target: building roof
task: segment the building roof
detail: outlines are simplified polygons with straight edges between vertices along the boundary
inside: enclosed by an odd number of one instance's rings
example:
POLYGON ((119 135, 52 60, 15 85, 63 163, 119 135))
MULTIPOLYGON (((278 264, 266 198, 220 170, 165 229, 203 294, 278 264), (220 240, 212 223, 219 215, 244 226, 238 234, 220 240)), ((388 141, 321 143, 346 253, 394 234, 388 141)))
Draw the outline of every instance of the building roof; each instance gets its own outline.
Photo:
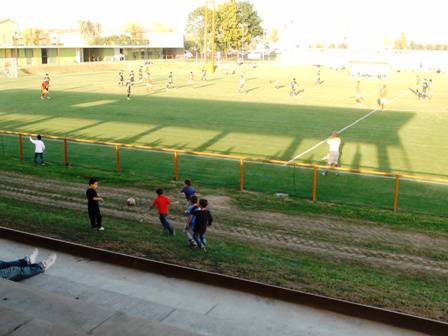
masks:
POLYGON ((1 24, 5 23, 10 22, 14 24, 18 24, 16 22, 8 18, 4 19, 0 19, 0 24, 1 24))
POLYGON ((144 45, 90 45, 85 43, 80 33, 71 31, 73 32, 65 32, 58 34, 54 33, 50 33, 49 36, 51 42, 47 45, 0 45, 0 48, 12 48, 16 49, 39 48, 184 48, 184 41, 182 33, 172 32, 149 32, 144 34, 144 38, 150 42, 144 45))

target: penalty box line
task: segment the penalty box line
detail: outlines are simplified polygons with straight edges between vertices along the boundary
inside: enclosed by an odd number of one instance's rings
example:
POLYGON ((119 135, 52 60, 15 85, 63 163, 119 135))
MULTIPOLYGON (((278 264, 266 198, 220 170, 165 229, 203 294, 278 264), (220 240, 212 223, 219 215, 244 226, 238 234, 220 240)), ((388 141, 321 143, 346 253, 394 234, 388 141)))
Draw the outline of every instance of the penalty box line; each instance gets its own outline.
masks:
MULTIPOLYGON (((356 125, 360 122, 368 118, 372 115, 381 110, 379 106, 362 117, 356 120, 350 124, 344 127, 337 131, 335 131, 339 134, 340 134, 352 127, 356 125)), ((301 153, 297 155, 286 163, 285 165, 290 164, 317 148, 326 142, 329 138, 330 137, 328 137, 301 153)), ((396 100, 408 92, 404 90, 404 92, 396 96, 392 99, 389 102, 389 104, 396 100)))

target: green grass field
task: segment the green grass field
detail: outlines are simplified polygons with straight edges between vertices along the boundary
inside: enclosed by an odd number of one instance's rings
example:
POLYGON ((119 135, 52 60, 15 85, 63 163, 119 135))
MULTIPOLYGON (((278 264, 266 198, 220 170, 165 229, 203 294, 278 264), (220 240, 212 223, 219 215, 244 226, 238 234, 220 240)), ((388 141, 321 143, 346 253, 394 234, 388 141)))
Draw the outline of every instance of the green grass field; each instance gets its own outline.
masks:
MULTIPOLYGON (((65 73, 63 68, 51 75, 51 101, 39 100, 41 74, 25 75, 17 79, 5 80, 0 85, 0 129, 147 145, 255 157, 288 160, 325 138, 333 130, 342 128, 370 112, 375 106, 380 82, 368 80, 361 82, 366 99, 365 108, 354 107, 354 82, 346 72, 323 68, 321 77, 324 83, 319 86, 315 84, 315 69, 311 67, 285 67, 263 64, 256 67, 244 66, 247 77, 247 93, 238 93, 239 75, 226 75, 222 66, 204 82, 198 80, 192 85, 188 85, 188 74, 191 69, 199 77, 200 66, 194 63, 174 62, 169 63, 159 62, 150 67, 154 83, 153 91, 148 93, 142 82, 135 86, 132 100, 126 101, 125 89, 118 86, 117 66, 113 69, 99 65, 94 71, 65 73), (305 92, 296 97, 290 97, 288 82, 293 75, 305 92), (176 89, 166 90, 165 85, 168 72, 174 71, 176 89), (278 79, 284 87, 276 90, 271 83, 278 79)), ((444 154, 444 145, 448 140, 446 108, 448 81, 443 74, 419 74, 433 78, 435 95, 431 101, 419 101, 409 89, 415 83, 416 73, 393 73, 388 83, 390 99, 398 96, 385 111, 379 111, 343 133, 342 162, 343 167, 372 169, 423 176, 446 177, 447 158, 444 154)), ((394 181, 389 179, 345 175, 340 177, 318 178, 318 200, 391 209, 393 201, 394 181)), ((247 163, 245 171, 245 189, 268 192, 283 192, 304 198, 311 198, 312 171, 287 167, 247 163)), ((239 162, 180 155, 180 178, 188 177, 199 183, 237 189, 239 185, 239 162)), ((446 216, 445 200, 448 196, 448 186, 402 181, 400 185, 399 208, 405 211, 418 212, 446 216)), ((170 154, 129 150, 121 150, 122 173, 171 179, 173 175, 173 160, 170 154)), ((115 150, 109 147, 69 144, 69 159, 71 164, 103 170, 114 170, 115 150)), ((0 136, 0 155, 7 157, 17 157, 18 146, 16 137, 0 136)), ((61 164, 63 158, 61 142, 47 141, 47 161, 61 164)), ((327 150, 325 144, 303 157, 302 161, 320 163, 327 150)), ((33 146, 25 140, 25 158, 31 158, 33 146)), ((119 65, 127 70, 132 68, 137 72, 138 63, 126 63, 119 65)))
MULTIPOLYGON (((311 202, 312 170, 247 162, 245 168, 245 192, 239 194, 239 161, 179 155, 180 178, 191 177, 200 193, 209 199, 216 221, 208 233, 210 245, 207 254, 188 249, 182 233, 173 239, 163 235, 155 214, 147 215, 143 222, 135 217, 144 215, 155 188, 162 186, 173 200, 181 200, 179 193, 181 182, 173 181, 173 157, 171 153, 121 149, 121 174, 115 172, 115 149, 109 146, 69 143, 69 167, 63 166, 63 142, 47 140, 46 167, 36 167, 32 162, 33 146, 24 139, 24 161, 18 161, 18 137, 2 135, 0 139, 0 221, 6 226, 136 255, 373 305, 446 321, 447 311, 446 243, 448 239, 447 185, 400 181, 399 213, 391 212, 395 180, 350 174, 318 176, 317 202, 311 202), (107 201, 102 205, 106 231, 94 235, 89 228, 85 210, 84 190, 87 179, 92 175, 100 177, 100 191, 107 201), (130 195, 138 199, 138 206, 131 209, 124 204, 130 195), (273 192, 285 192, 294 197, 272 197, 273 192)), ((40 101, 40 73, 3 81, 0 85, 0 129, 230 154, 287 160, 325 138, 332 130, 342 128, 374 109, 380 82, 364 80, 362 84, 367 101, 365 109, 354 107, 354 83, 343 71, 322 69, 323 86, 315 86, 315 69, 306 67, 276 67, 272 65, 259 65, 256 69, 246 68, 248 93, 238 93, 238 75, 226 75, 221 68, 205 82, 187 85, 190 68, 199 75, 199 67, 193 63, 155 63, 151 70, 155 83, 153 93, 147 93, 143 85, 137 85, 131 102, 126 100, 124 89, 117 86, 117 70, 100 65, 92 72, 52 72, 51 101, 40 101), (289 97, 288 83, 294 75, 305 92, 297 97, 289 97), (169 70, 174 72, 177 89, 167 91, 164 87, 169 70), (277 79, 285 86, 276 91, 270 82, 277 79)), ((448 81, 443 75, 432 75, 435 94, 432 101, 420 101, 407 89, 415 84, 416 73, 394 73, 388 82, 390 98, 403 94, 385 110, 375 114, 344 133, 342 163, 344 167, 375 169, 415 175, 446 178, 448 158, 443 154, 448 139, 446 110, 448 81)), ((182 204, 173 204, 171 214, 179 231, 184 219, 182 204)), ((318 164, 328 148, 321 147, 301 159, 318 164)))
MULTIPOLYGON (((133 100, 125 100, 125 90, 117 85, 117 71, 98 68, 98 72, 76 73, 56 73, 51 75, 51 101, 40 101, 39 94, 41 75, 32 75, 4 81, 0 84, 0 129, 69 136, 184 149, 288 160, 328 136, 330 132, 348 125, 374 108, 381 82, 363 80, 362 85, 366 100, 365 109, 357 108, 354 102, 354 82, 345 72, 323 68, 322 74, 323 85, 315 85, 315 69, 310 67, 283 67, 263 64, 254 69, 248 66, 243 69, 247 75, 247 93, 238 93, 238 75, 225 75, 222 67, 214 74, 209 74, 207 82, 196 81, 193 85, 188 85, 188 71, 193 70, 199 78, 199 66, 192 63, 157 63, 150 68, 155 83, 153 93, 147 93, 142 84, 135 87, 133 100), (297 78, 299 86, 306 91, 297 97, 289 97, 289 81, 293 76, 297 78), (165 84, 169 70, 174 72, 176 89, 166 91, 165 84), (279 79, 283 87, 276 91, 269 81, 279 79)), ((432 176, 445 176, 448 159, 442 152, 448 140, 446 104, 448 100, 448 78, 441 74, 427 74, 433 78, 435 95, 432 101, 419 101, 407 88, 414 88, 416 73, 393 73, 388 83, 390 99, 402 94, 400 98, 392 102, 386 111, 379 112, 343 133, 343 146, 342 165, 346 167, 365 168, 432 176)), ((307 162, 319 162, 327 150, 325 145, 301 158, 307 162)), ((121 66, 137 70, 137 64, 130 63, 121 66)))

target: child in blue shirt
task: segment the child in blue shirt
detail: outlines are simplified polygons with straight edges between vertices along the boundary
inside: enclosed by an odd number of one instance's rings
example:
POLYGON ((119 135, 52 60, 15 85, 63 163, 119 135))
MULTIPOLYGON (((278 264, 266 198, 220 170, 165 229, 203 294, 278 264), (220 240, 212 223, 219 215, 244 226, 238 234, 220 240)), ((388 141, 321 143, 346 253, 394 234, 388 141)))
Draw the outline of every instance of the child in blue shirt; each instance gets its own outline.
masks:
POLYGON ((197 247, 197 244, 194 238, 194 227, 196 218, 193 214, 193 212, 199 208, 197 204, 198 200, 197 196, 194 195, 190 197, 189 201, 189 205, 185 212, 186 217, 186 224, 184 230, 184 232, 188 240, 189 246, 192 247, 197 247))
POLYGON ((191 180, 187 179, 184 182, 183 189, 182 187, 181 193, 183 193, 184 194, 187 201, 187 203, 190 199, 190 197, 196 194, 196 191, 192 186, 191 180))

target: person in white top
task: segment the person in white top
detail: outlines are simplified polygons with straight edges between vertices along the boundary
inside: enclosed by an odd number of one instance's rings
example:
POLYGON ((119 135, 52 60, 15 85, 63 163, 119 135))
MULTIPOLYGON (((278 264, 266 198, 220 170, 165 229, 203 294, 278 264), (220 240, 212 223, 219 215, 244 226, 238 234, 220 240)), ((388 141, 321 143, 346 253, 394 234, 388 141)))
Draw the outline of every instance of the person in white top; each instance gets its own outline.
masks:
POLYGON ((37 137, 37 140, 33 140, 31 136, 29 138, 32 144, 33 143, 35 145, 35 149, 34 160, 35 164, 45 165, 44 164, 43 154, 45 150, 45 145, 40 134, 37 137))
MULTIPOLYGON (((329 153, 326 158, 327 158, 327 162, 329 166, 334 167, 338 167, 339 165, 340 148, 341 142, 341 138, 340 138, 338 133, 337 132, 333 132, 329 139, 328 138, 327 143, 329 146, 329 153)), ((324 171, 323 174, 326 175, 328 174, 328 171, 324 171)), ((335 175, 339 175, 338 171, 335 175)))

